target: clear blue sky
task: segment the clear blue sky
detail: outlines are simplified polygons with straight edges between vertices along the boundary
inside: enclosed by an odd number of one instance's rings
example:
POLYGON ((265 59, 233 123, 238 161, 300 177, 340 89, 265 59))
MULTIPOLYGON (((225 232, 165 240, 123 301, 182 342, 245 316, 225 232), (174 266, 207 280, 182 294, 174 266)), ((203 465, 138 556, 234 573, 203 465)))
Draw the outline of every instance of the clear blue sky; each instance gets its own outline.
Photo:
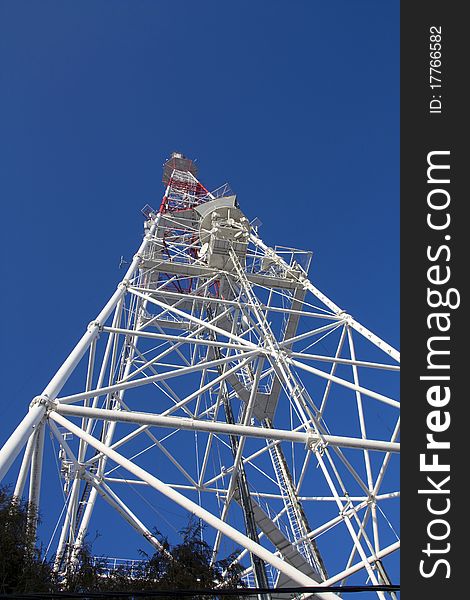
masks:
POLYGON ((143 220, 139 210, 147 203, 157 207, 162 195, 161 164, 176 149, 198 160, 201 180, 210 189, 229 180, 248 216, 262 219, 261 235, 268 244, 284 244, 314 250, 311 279, 336 302, 393 345, 398 345, 399 291, 399 3, 367 1, 240 1, 236 2, 196 1, 4 1, 0 2, 0 162, 2 291, 2 400, 1 443, 25 412, 31 399, 40 392, 123 276, 118 267, 121 255, 131 258, 141 239, 143 220))

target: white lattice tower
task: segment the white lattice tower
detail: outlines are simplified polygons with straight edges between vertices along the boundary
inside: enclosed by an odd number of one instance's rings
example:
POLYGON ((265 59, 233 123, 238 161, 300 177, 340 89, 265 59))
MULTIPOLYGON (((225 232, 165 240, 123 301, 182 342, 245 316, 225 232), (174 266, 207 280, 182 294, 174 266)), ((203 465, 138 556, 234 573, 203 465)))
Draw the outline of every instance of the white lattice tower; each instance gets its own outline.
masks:
MULTIPOLYGON (((29 478, 29 499, 45 513, 49 502, 40 503, 45 431, 56 441, 66 498, 55 543, 56 570, 65 571, 75 564, 98 502, 105 502, 157 549, 162 548, 142 503, 125 500, 120 490, 138 488, 150 504, 157 493, 195 515, 206 524, 205 539, 213 546, 213 561, 220 556, 222 542, 240 550, 236 560, 245 566, 245 579, 265 588, 273 571, 276 587, 339 584, 357 573, 372 584, 389 583, 385 562, 399 546, 394 527, 397 520, 399 427, 397 392, 398 352, 329 300, 307 279, 311 253, 290 248, 266 246, 227 185, 211 193, 198 181, 194 163, 177 152, 164 165, 165 194, 158 212, 146 207, 145 236, 121 283, 43 392, 33 400, 28 413, 0 451, 0 473, 3 477, 24 447, 14 493, 20 497, 29 478)), ((315 593, 317 598, 335 598, 333 592, 315 593)))

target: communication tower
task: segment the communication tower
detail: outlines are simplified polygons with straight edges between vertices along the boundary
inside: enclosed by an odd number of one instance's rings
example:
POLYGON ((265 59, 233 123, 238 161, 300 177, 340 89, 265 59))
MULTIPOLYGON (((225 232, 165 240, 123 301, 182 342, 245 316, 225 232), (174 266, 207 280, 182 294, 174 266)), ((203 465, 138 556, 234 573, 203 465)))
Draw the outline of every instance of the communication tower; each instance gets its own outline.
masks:
MULTIPOLYGON (((280 246, 268 247, 258 235, 258 221, 250 220, 227 184, 210 193, 198 179, 196 164, 179 152, 164 163, 163 179, 166 189, 159 210, 145 206, 144 238, 120 284, 45 389, 31 402, 29 411, 0 451, 0 477, 4 476, 23 450, 14 493, 21 497, 28 481, 28 498, 45 514, 53 504, 49 492, 40 494, 45 455, 45 432, 56 444, 65 499, 51 543, 55 549, 55 569, 64 573, 76 563, 97 503, 107 504, 156 549, 161 546, 148 521, 148 506, 162 497, 193 514, 208 526, 203 531, 216 560, 222 548, 237 549, 246 584, 262 588, 317 585, 339 585, 352 580, 376 585, 390 583, 386 565, 397 549, 399 420, 398 385, 399 353, 334 303, 308 279, 311 252, 280 246)), ((321 600, 339 597, 327 591, 313 595, 321 600)), ((106 523, 99 521, 99 530, 106 536, 106 523)), ((260 598, 277 598, 274 594, 260 594, 260 598)))

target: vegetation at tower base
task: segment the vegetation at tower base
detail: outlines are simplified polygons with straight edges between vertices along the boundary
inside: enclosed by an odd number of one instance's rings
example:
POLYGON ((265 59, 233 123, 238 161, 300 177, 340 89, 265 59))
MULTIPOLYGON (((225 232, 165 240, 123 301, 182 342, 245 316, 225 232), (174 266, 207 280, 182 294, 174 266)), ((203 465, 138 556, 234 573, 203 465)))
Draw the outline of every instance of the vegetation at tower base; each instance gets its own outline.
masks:
MULTIPOLYGON (((211 565, 211 548, 201 537, 201 527, 199 523, 190 519, 189 523, 181 532, 182 540, 179 544, 171 545, 166 538, 159 537, 165 552, 156 551, 152 556, 141 551, 142 560, 129 566, 122 565, 110 571, 106 566, 106 560, 93 557, 90 546, 85 544, 80 551, 78 568, 67 577, 66 589, 71 592, 92 591, 123 591, 210 589, 217 587, 224 589, 232 589, 240 586, 241 565, 230 566, 236 556, 233 554, 211 565), (227 569, 226 575, 221 574, 227 569)), ((196 595, 190 597, 196 600, 209 599, 207 595, 196 595)), ((237 599, 236 595, 223 597, 237 599)))
POLYGON ((43 561, 41 548, 36 545, 35 535, 28 527, 28 518, 34 509, 25 502, 13 497, 7 488, 3 487, 0 491, 0 593, 4 594, 11 593, 45 592, 53 588, 53 581, 52 570, 49 564, 43 561))
MULTIPOLYGON (((53 572, 51 563, 45 560, 41 547, 37 545, 35 537, 28 529, 28 516, 33 508, 25 502, 13 497, 7 488, 0 488, 0 594, 44 593, 64 591, 72 593, 95 592, 117 592, 155 590, 183 590, 212 589, 216 587, 223 589, 233 589, 240 586, 241 565, 231 565, 235 555, 231 555, 210 565, 211 550, 208 544, 202 539, 200 523, 190 519, 187 526, 181 531, 181 543, 172 545, 156 531, 166 552, 157 551, 152 556, 141 551, 142 559, 131 565, 123 565, 111 570, 107 567, 105 558, 97 558, 93 556, 91 544, 87 543, 80 549, 77 567, 67 574, 65 581, 61 581, 53 572)), ((190 598, 198 600, 218 597, 196 594, 190 598)), ((237 594, 223 597, 237 599, 237 594)))

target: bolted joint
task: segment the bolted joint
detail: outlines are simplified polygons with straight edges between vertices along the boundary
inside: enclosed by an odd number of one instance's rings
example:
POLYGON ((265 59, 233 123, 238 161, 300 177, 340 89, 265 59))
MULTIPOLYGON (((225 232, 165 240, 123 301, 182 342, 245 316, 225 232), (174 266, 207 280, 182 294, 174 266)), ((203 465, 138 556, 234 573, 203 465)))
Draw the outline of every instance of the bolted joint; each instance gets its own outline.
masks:
POLYGON ((87 329, 88 332, 92 333, 94 329, 98 329, 99 333, 100 331, 101 333, 103 326, 99 321, 95 320, 93 321, 92 321, 88 324, 87 329))
POLYGON ((119 289, 123 289, 127 290, 128 289, 130 285, 130 281, 128 279, 124 279, 119 283, 118 288, 119 289))
POLYGON ((346 499, 346 501, 339 513, 340 516, 350 518, 350 516, 348 513, 350 509, 353 505, 348 492, 344 492, 344 495, 346 499))
POLYGON ((32 408, 38 406, 43 406, 45 407, 47 412, 51 412, 50 411, 55 409, 56 403, 55 401, 50 399, 47 395, 41 395, 34 397, 30 404, 30 408, 32 408))
POLYGON ((102 479, 99 475, 98 477, 94 472, 93 474, 88 471, 85 464, 83 463, 78 463, 77 470, 77 477, 90 483, 94 482, 97 483, 101 483, 102 479))
POLYGON ((101 482, 101 477, 99 478, 96 477, 94 478, 87 472, 86 467, 83 463, 79 463, 76 469, 76 474, 77 478, 88 481, 92 481, 98 480, 98 482, 101 482))
POLYGON ((322 456, 326 447, 327 447, 328 443, 321 439, 318 433, 311 429, 307 431, 307 438, 306 447, 313 452, 317 452, 322 456))
POLYGON ((348 325, 351 325, 352 324, 353 318, 350 314, 343 310, 342 312, 337 313, 337 316, 344 320, 348 325))

